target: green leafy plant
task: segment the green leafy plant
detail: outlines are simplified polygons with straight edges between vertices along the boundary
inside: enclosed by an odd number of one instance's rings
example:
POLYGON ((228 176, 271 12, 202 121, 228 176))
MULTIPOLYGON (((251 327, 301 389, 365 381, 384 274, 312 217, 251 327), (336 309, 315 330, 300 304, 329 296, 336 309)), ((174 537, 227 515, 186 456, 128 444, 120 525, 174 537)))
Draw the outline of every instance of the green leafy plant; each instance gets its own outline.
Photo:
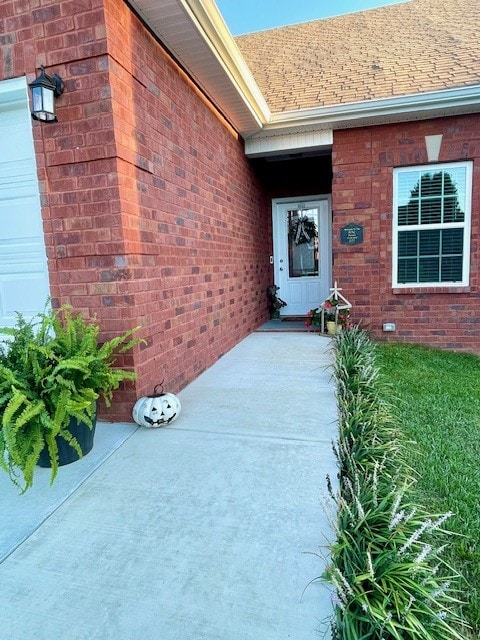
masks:
POLYGON ((111 403, 113 391, 124 381, 135 380, 134 372, 113 367, 116 357, 132 348, 139 340, 133 337, 136 328, 101 344, 99 340, 100 329, 97 323, 73 314, 70 307, 64 306, 57 310, 43 312, 28 322, 18 313, 16 327, 0 328, 0 334, 5 336, 0 353, 0 466, 9 474, 11 479, 25 490, 32 485, 35 467, 45 446, 51 462, 51 483, 58 473, 58 449, 56 437, 64 438, 81 456, 82 452, 77 440, 69 432, 68 425, 72 417, 92 428, 98 398, 102 397, 108 407, 111 403), (19 471, 23 480, 20 486, 19 471))
POLYGON ((304 324, 308 329, 312 328, 319 331, 323 333, 325 330, 325 326, 322 326, 322 318, 321 309, 320 307, 312 309, 307 312, 307 317, 304 324))
POLYGON ((388 396, 380 380, 375 351, 368 335, 356 326, 337 334, 334 343, 335 360, 334 368, 339 416, 339 437, 334 449, 338 463, 338 487, 329 486, 335 507, 333 526, 336 538, 329 548, 330 562, 322 577, 333 587, 334 613, 332 623, 333 640, 464 640, 467 627, 459 612, 460 575, 443 559, 444 541, 448 533, 443 526, 452 513, 432 513, 416 503, 412 489, 418 480, 407 462, 407 453, 412 444, 406 441, 395 423, 391 405, 383 399, 388 396))

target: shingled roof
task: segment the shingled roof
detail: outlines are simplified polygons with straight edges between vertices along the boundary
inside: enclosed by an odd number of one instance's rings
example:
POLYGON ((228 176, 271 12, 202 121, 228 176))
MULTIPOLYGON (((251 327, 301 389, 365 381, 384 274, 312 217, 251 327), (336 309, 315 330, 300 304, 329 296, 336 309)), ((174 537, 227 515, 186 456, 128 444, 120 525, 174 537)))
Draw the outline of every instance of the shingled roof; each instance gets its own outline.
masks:
POLYGON ((239 36, 235 39, 272 112, 278 112, 365 101, 480 84, 480 0, 411 0, 401 4, 239 36))

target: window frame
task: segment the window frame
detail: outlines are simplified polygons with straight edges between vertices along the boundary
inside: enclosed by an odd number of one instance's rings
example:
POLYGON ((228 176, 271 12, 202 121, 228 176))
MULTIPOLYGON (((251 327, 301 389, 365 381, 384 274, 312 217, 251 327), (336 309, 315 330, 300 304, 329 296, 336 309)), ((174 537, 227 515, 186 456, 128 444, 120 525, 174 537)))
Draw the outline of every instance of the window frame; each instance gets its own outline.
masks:
POLYGON ((392 287, 396 289, 427 288, 445 288, 469 286, 470 276, 470 254, 471 220, 472 188, 473 165, 472 161, 431 164, 393 168, 393 212, 392 267, 392 287), (398 206, 399 202, 398 191, 398 177, 402 174, 412 172, 418 173, 425 171, 432 173, 445 170, 465 168, 465 216, 463 222, 445 222, 430 224, 398 225, 398 206), (435 230, 436 229, 463 228, 463 248, 462 281, 412 282, 405 283, 398 281, 398 248, 400 231, 435 230))

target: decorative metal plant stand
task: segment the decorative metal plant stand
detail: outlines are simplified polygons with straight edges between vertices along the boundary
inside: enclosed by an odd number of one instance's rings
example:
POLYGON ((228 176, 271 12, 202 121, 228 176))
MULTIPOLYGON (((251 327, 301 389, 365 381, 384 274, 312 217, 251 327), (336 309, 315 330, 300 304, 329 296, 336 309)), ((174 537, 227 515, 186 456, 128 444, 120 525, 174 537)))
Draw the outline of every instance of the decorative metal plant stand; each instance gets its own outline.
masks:
POLYGON ((338 321, 339 312, 343 310, 349 310, 352 308, 352 304, 340 293, 342 289, 337 286, 337 281, 334 281, 334 288, 330 288, 331 293, 320 306, 321 310, 321 327, 327 327, 327 332, 331 335, 336 335, 342 328, 338 321), (334 308, 334 320, 325 322, 325 312, 326 308, 325 305, 328 301, 334 308))

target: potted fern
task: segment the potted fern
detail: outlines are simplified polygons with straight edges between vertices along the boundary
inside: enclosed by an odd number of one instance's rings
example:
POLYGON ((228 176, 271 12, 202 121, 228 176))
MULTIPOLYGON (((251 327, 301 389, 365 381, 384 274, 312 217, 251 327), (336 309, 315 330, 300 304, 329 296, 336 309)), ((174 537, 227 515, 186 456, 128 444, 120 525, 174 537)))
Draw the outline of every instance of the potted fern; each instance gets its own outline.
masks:
POLYGON ((131 348, 140 341, 132 336, 136 329, 131 330, 102 344, 98 341, 100 329, 96 322, 86 320, 80 315, 73 314, 70 307, 64 306, 59 309, 45 312, 28 321, 18 313, 16 327, 0 329, 0 335, 5 336, 0 348, 0 465, 24 491, 33 485, 35 465, 51 467, 51 483, 55 479, 59 466, 70 463, 88 453, 93 444, 97 400, 102 396, 106 405, 110 406, 114 389, 118 388, 121 382, 135 379, 135 372, 114 368, 115 357, 131 348), (19 472, 23 479, 20 485, 19 472))

